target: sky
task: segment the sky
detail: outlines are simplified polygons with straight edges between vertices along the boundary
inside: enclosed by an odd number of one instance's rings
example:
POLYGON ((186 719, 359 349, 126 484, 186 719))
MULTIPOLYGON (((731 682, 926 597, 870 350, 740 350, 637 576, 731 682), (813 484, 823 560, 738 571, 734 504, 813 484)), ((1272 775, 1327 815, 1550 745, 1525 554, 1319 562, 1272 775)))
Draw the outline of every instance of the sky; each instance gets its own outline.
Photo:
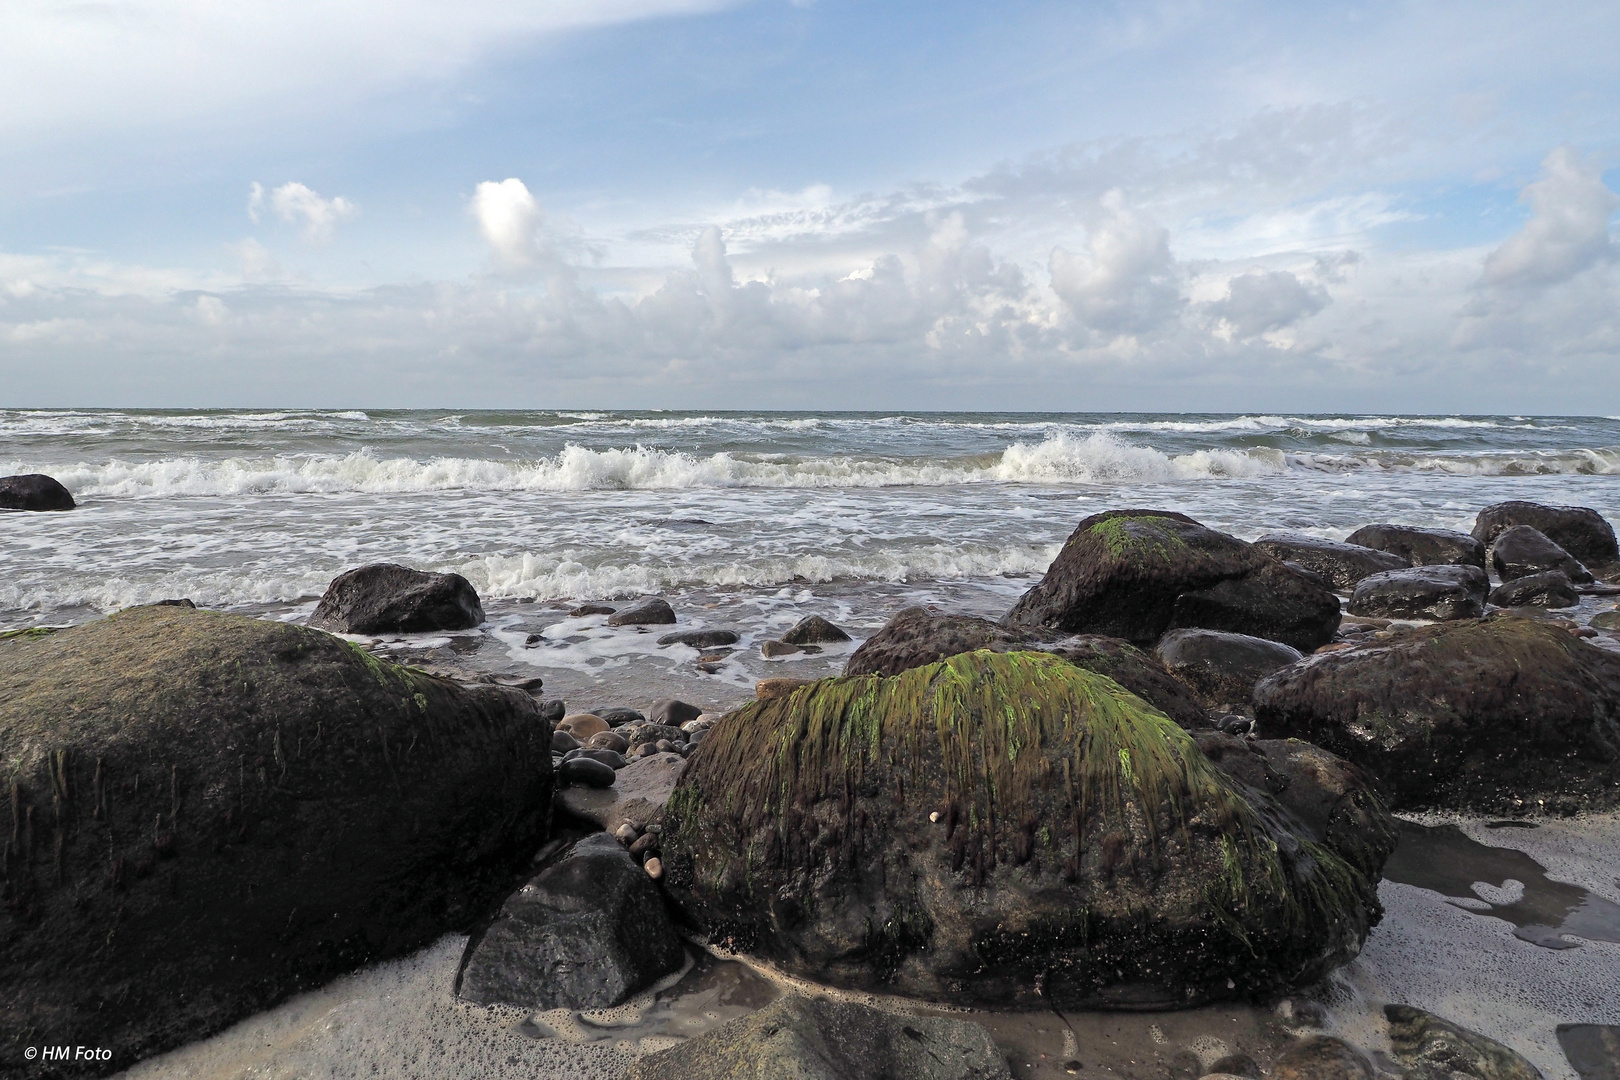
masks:
POLYGON ((1620 414, 1620 63, 1620 4, 1570 3, 1009 3, 674 0, 9 0, 0 7, 0 406, 939 409, 1620 414))

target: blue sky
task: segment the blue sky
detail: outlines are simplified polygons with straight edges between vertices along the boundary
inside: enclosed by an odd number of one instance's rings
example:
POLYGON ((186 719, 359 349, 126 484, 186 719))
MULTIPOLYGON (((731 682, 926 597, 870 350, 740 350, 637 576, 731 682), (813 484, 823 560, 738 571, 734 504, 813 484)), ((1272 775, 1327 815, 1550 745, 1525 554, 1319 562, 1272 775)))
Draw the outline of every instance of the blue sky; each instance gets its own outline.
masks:
POLYGON ((693 0, 205 3, 200 0, 12 1, 0 11, 0 396, 7 405, 226 405, 1257 409, 1620 412, 1620 270, 1612 237, 1620 159, 1620 10, 1611 4, 1197 4, 716 3, 693 0))

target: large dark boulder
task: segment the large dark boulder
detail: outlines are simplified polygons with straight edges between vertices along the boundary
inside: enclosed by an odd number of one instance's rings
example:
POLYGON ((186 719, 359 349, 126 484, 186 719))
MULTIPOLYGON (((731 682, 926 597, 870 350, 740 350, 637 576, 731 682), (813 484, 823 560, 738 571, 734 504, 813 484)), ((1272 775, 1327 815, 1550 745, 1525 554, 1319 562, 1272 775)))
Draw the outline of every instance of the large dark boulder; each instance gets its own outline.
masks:
POLYGON ((1551 608, 1564 608, 1576 606, 1581 598, 1567 575, 1558 569, 1516 578, 1506 582, 1491 592, 1488 600, 1492 605, 1504 607, 1537 606, 1551 608))
POLYGON ((668 602, 660 597, 648 597, 626 608, 619 609, 608 617, 605 624, 616 627, 629 626, 668 625, 677 623, 677 617, 668 602))
POLYGON ((1256 548, 1280 560, 1296 563, 1321 577, 1333 588, 1341 592, 1348 592, 1361 580, 1371 574, 1412 565, 1411 560, 1399 555, 1373 548, 1333 541, 1302 534, 1279 533, 1264 535, 1253 543, 1256 548))
POLYGON ((330 634, 284 623, 165 605, 133 609, 76 628, 0 639, 0 751, 11 791, 0 828, 9 840, 0 915, 0 1054, 17 1063, 26 1045, 84 1045, 112 1050, 103 1072, 203 1035, 363 963, 407 952, 472 922, 512 887, 548 831, 551 805, 550 730, 528 693, 494 686, 472 689, 381 661, 330 634))
POLYGON ((1169 629, 1192 627, 1230 631, 1284 642, 1306 652, 1331 641, 1341 616, 1334 593, 1249 544, 1206 527, 1179 513, 1149 510, 1107 511, 1082 520, 1040 582, 1024 594, 1001 622, 1008 627, 1039 626, 1065 633, 1096 633, 1123 638, 1139 645, 1151 645, 1169 629))
POLYGON ((505 1004, 534 1010, 603 1008, 616 1005, 666 974, 679 970, 684 962, 684 947, 654 882, 619 841, 604 832, 580 839, 563 859, 543 870, 507 900, 491 924, 467 945, 455 992, 460 999, 483 1005, 505 1004))
POLYGON ((1523 525, 1535 528, 1588 567, 1608 568, 1620 561, 1620 549, 1613 526, 1597 511, 1588 507, 1551 506, 1524 501, 1508 501, 1487 507, 1478 513, 1472 534, 1487 546, 1493 544, 1502 531, 1512 526, 1523 525))
POLYGON ((1407 559, 1414 565, 1474 565, 1483 570, 1486 566, 1486 545, 1469 534, 1449 530, 1431 529, 1391 524, 1376 524, 1363 527, 1350 534, 1345 543, 1381 550, 1407 559))
POLYGON ((395 564, 371 564, 344 573, 332 580, 309 620, 309 625, 338 633, 369 634, 470 629, 483 623, 484 615, 480 600, 470 583, 459 574, 443 574, 419 571, 395 564))
POLYGON ((850 635, 845 631, 820 615, 811 614, 802 618, 779 638, 783 643, 797 645, 835 643, 852 640, 850 635))
POLYGON ((1046 654, 978 651, 889 677, 866 676, 825 680, 732 712, 711 729, 667 806, 662 846, 666 887, 688 917, 715 941, 776 963, 791 973, 842 987, 899 993, 936 1001, 1058 1007, 1169 1008, 1223 998, 1261 996, 1309 983, 1355 955, 1378 914, 1375 880, 1331 847, 1295 832, 1286 809, 1212 765, 1185 731, 1112 681, 1046 654))
POLYGON ((1490 549, 1491 565, 1503 582, 1550 571, 1561 571, 1574 584, 1588 584, 1594 581, 1592 573, 1568 552, 1538 530, 1529 526, 1518 525, 1507 527, 1498 533, 1490 549))
POLYGON ((1440 807, 1488 812, 1568 812, 1620 805, 1620 656, 1593 646, 1561 628, 1528 618, 1500 616, 1406 629, 1367 645, 1312 656, 1261 681, 1255 692, 1256 728, 1266 738, 1302 738, 1366 768, 1386 787, 1396 808, 1440 807))
POLYGON ((1396 619, 1452 620, 1478 617, 1483 614, 1490 583, 1484 571, 1470 564, 1415 566, 1409 569, 1388 571, 1365 578, 1354 590, 1346 607, 1350 615, 1396 619))
POLYGON ((1190 629, 1171 631, 1161 639, 1155 651, 1158 658, 1172 674, 1212 704, 1245 704, 1250 701, 1255 683, 1261 678, 1301 658, 1301 653, 1289 646, 1261 638, 1215 631, 1190 629))
POLYGON ((74 509, 76 505, 72 495, 59 481, 45 474, 23 474, 0 477, 0 510, 37 511, 57 511, 74 509))
POLYGON ((1209 725, 1204 703, 1182 683, 1173 678, 1157 659, 1121 639, 1098 635, 1079 635, 1064 637, 1040 627, 1004 627, 982 617, 936 614, 921 606, 902 609, 856 650, 844 667, 845 676, 877 674, 891 676, 962 653, 983 649, 1000 652, 1029 650, 1051 652, 1083 668, 1110 677, 1188 729, 1209 725))

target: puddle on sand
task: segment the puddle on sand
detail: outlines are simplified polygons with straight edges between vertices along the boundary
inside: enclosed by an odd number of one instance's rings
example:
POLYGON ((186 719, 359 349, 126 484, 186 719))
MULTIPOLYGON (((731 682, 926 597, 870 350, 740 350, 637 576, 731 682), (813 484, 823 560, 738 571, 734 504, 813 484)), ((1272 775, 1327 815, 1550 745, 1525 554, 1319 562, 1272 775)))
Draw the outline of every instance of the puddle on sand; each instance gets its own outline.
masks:
POLYGON ((1514 849, 1492 847, 1471 839, 1456 824, 1427 825, 1401 820, 1399 846, 1383 868, 1384 879, 1436 891, 1465 908, 1512 922, 1515 937, 1548 949, 1578 948, 1580 943, 1564 939, 1566 934, 1594 941, 1620 943, 1620 906, 1579 886, 1547 878, 1544 868, 1527 854, 1514 849))

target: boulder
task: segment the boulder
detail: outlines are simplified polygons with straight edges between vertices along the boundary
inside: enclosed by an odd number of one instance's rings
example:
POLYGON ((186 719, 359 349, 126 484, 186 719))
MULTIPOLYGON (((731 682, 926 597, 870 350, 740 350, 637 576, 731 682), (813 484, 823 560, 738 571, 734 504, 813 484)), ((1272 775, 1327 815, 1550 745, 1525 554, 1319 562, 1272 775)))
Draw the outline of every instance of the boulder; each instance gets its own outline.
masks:
POLYGON ((74 509, 76 504, 71 494, 59 481, 47 475, 35 473, 0 477, 0 510, 33 511, 57 511, 74 509))
POLYGON ((1050 651, 1081 667, 1109 676, 1188 728, 1208 725, 1203 703, 1151 656, 1122 640, 1098 635, 1057 636, 1039 627, 1008 628, 976 616, 938 615, 921 606, 902 609, 853 653, 844 670, 846 676, 876 674, 891 676, 964 652, 985 649, 1000 652, 1025 650, 1050 651))
POLYGON ((1245 704, 1250 701, 1255 683, 1261 678, 1300 659, 1302 654, 1289 646, 1261 638, 1210 630, 1186 629, 1170 631, 1160 641, 1154 653, 1169 672, 1211 703, 1245 704))
POLYGON ((712 1032, 637 1060, 624 1080, 914 1080, 1011 1080, 1010 1068, 986 1029, 977 1023, 943 1017, 901 1016, 858 1003, 791 994, 760 1010, 733 1021, 712 1032))
POLYGON ((1494 813, 1561 812, 1612 807, 1620 796, 1620 657, 1539 620, 1504 615, 1393 631, 1373 643, 1309 657, 1260 681, 1255 692, 1256 731, 1265 738, 1302 738, 1363 767, 1382 782, 1395 809, 1438 807, 1494 813))
POLYGON ((1306 1037, 1288 1047, 1274 1062, 1268 1076, 1270 1080, 1374 1080, 1378 1075, 1371 1062, 1360 1049, 1336 1037, 1318 1035, 1306 1037))
POLYGON ((477 592, 462 575, 422 572, 395 564, 371 564, 341 574, 331 582, 309 620, 309 625, 338 633, 369 634, 471 629, 483 623, 484 615, 477 592))
POLYGON ((810 615, 801 619, 780 638, 785 644, 799 645, 843 642, 851 640, 848 633, 819 615, 810 615))
POLYGON ((1384 1009, 1389 1026, 1393 1056, 1407 1068, 1410 1080, 1543 1080, 1542 1075, 1531 1063, 1507 1046, 1427 1012, 1404 1004, 1388 1004, 1384 1009))
POLYGON ((569 814, 593 822, 610 833, 627 823, 641 829, 659 818, 676 784, 686 767, 687 759, 676 753, 656 753, 631 762, 616 772, 614 784, 606 789, 577 786, 561 789, 557 795, 558 806, 569 814))
POLYGON ((480 1005, 508 1005, 532 1010, 605 1008, 616 1005, 663 976, 680 969, 685 960, 684 947, 654 882, 618 840, 603 832, 580 839, 561 860, 546 868, 510 897, 484 932, 469 941, 456 982, 456 997, 480 1005))
POLYGON ((382 661, 338 638, 303 626, 172 606, 137 608, 67 630, 0 639, 0 759, 7 763, 5 903, 0 906, 0 1046, 87 1044, 112 1051, 103 1072, 211 1032, 364 963, 409 952, 471 922, 517 882, 549 828, 551 797, 550 729, 529 694, 496 686, 467 687, 382 661))
POLYGON ((662 646, 676 644, 685 645, 702 650, 735 644, 739 639, 739 634, 735 631, 719 629, 680 631, 660 636, 657 643, 662 646))
POLYGON ((1409 560, 1412 565, 1473 565, 1485 570, 1486 545, 1468 534, 1449 530, 1429 529, 1389 524, 1375 524, 1358 529, 1347 537, 1346 543, 1381 550, 1409 560))
POLYGON ((1566 1023, 1557 1025, 1555 1031, 1558 1042, 1569 1064, 1582 1080, 1620 1080, 1620 1025, 1566 1023))
POLYGON ((1082 520, 1040 582, 1023 595, 1001 622, 1008 627, 1038 626, 1064 633, 1100 633, 1149 646, 1169 629, 1198 627, 1248 634, 1284 642, 1306 652, 1331 641, 1340 619, 1339 602, 1331 591, 1284 566, 1282 562, 1240 540, 1205 527, 1185 515, 1152 509, 1105 512, 1082 520))
POLYGON ((1280 560, 1297 564, 1321 577, 1334 589, 1347 593, 1362 579, 1372 574, 1413 565, 1408 558, 1386 551, 1323 539, 1303 534, 1278 533, 1264 535, 1253 543, 1256 548, 1280 560))
POLYGON ((1078 1008, 1160 1008, 1271 994, 1311 982, 1355 955, 1378 914, 1375 881, 1329 848, 1293 832, 1280 805, 1216 768, 1182 728, 1113 681, 1048 654, 977 651, 899 674, 828 679, 733 712, 711 729, 666 808, 662 848, 666 888, 691 921, 715 941, 821 983, 947 1002, 1078 1008))
POLYGON ((1470 564, 1414 566, 1408 569, 1382 572, 1363 579, 1352 593, 1347 608, 1350 615, 1403 619, 1449 620, 1475 618, 1483 614, 1489 583, 1484 571, 1470 564))
POLYGON ((609 616, 606 621, 606 625, 618 627, 623 626, 660 625, 674 624, 677 620, 671 607, 662 597, 650 597, 637 602, 629 607, 620 609, 609 616))
POLYGON ((1490 550, 1491 565, 1503 582, 1549 571, 1562 571, 1574 584, 1591 584, 1594 580, 1593 574, 1567 551, 1532 526, 1516 525, 1506 527, 1497 533, 1490 550))
POLYGON ((1524 501, 1509 501, 1488 506, 1478 514, 1472 534, 1487 546, 1493 544, 1502 531, 1512 526, 1523 525, 1535 528, 1588 567, 1607 568, 1620 561, 1620 553, 1614 528, 1598 511, 1587 507, 1550 506, 1524 501))
POLYGON ((1568 576, 1562 570, 1552 570, 1516 578, 1498 587, 1489 594, 1489 603, 1501 607, 1540 606, 1550 608, 1565 608, 1577 605, 1580 598, 1568 576))

